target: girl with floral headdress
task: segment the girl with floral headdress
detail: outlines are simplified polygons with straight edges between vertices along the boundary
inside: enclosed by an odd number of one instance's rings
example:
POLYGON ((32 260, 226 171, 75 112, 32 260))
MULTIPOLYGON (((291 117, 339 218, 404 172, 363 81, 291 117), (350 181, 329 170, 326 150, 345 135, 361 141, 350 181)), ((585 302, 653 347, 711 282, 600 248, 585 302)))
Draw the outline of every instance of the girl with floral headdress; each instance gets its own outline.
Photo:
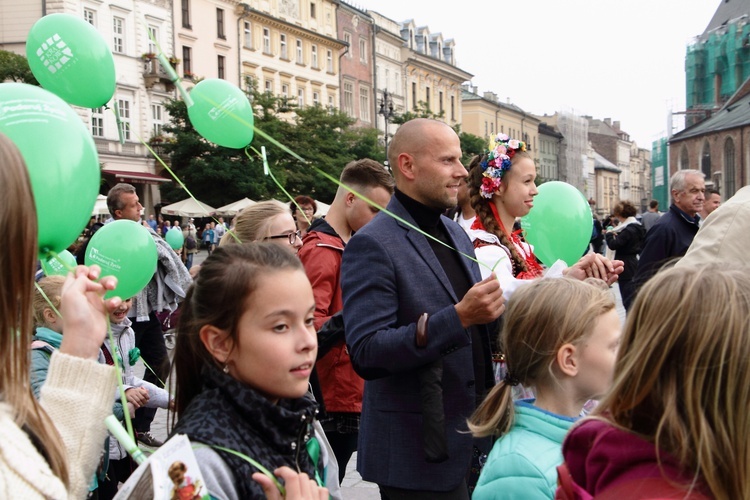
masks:
POLYGON ((609 260, 597 254, 586 255, 569 269, 561 260, 545 271, 534 254, 531 246, 523 240, 520 232, 513 229, 515 220, 528 214, 533 206, 533 200, 538 192, 535 184, 536 168, 524 142, 510 138, 504 134, 498 134, 490 145, 490 151, 475 157, 469 165, 469 184, 471 203, 478 216, 468 233, 474 244, 477 259, 483 264, 480 268, 484 279, 494 270, 500 282, 504 295, 508 299, 516 289, 528 280, 543 276, 554 277, 565 276, 578 279, 593 277, 613 283, 623 268, 621 262, 609 260))

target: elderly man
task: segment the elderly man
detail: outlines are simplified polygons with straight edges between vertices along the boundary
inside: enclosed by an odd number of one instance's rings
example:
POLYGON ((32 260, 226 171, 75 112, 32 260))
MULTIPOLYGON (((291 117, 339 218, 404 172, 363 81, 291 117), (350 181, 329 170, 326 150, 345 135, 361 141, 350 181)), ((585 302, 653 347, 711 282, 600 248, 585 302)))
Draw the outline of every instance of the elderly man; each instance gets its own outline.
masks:
MULTIPOLYGON (((136 345, 140 349, 142 357, 155 373, 147 369, 143 379, 162 387, 169 373, 168 358, 161 325, 156 313, 166 309, 170 311, 175 309, 179 300, 183 299, 192 280, 180 257, 171 248, 150 226, 148 229, 156 244, 158 253, 157 270, 148 285, 134 297, 131 308, 128 314, 136 337, 136 345)), ((108 191, 107 203, 110 214, 114 220, 126 219, 139 223, 142 207, 135 189, 131 184, 119 183, 108 191)), ((133 424, 138 441, 147 446, 157 447, 163 444, 151 434, 150 428, 156 412, 156 408, 138 408, 133 424)))
POLYGON ((634 280, 637 286, 642 285, 667 262, 671 259, 684 256, 699 229, 700 213, 703 208, 705 188, 704 174, 697 170, 679 170, 672 177, 670 181, 670 189, 673 202, 669 209, 651 228, 647 233, 634 280))
POLYGON ((458 135, 443 122, 417 118, 400 126, 388 151, 397 189, 387 208, 393 217, 382 212, 353 236, 344 251, 341 278, 346 339, 353 366, 365 382, 358 450, 358 470, 364 479, 378 484, 383 498, 437 499, 452 498, 468 499, 467 481, 474 447, 487 451, 491 443, 472 439, 465 422, 494 382, 490 356, 490 336, 497 333, 496 320, 505 308, 499 283, 494 274, 482 282, 470 240, 459 225, 441 214, 456 205, 460 181, 468 175, 460 160, 462 155, 458 135))

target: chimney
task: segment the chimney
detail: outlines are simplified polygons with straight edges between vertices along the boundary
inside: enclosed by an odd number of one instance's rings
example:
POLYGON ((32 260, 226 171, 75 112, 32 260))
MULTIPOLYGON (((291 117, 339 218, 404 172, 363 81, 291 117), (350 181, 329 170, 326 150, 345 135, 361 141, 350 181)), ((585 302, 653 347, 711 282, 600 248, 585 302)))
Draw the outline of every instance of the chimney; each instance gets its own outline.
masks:
POLYGON ((604 120, 603 120, 606 125, 611 126, 611 119, 609 118, 604 118, 604 120))
POLYGON ((619 131, 620 129, 620 121, 614 121, 613 124, 613 128, 619 131))

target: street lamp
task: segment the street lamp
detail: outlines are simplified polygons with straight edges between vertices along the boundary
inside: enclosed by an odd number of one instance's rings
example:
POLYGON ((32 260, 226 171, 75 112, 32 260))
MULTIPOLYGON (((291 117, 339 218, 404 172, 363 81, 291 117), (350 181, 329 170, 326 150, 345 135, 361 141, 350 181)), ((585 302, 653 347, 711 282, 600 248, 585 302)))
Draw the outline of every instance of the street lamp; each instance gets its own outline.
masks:
POLYGON ((380 102, 380 107, 378 113, 384 117, 385 123, 385 154, 386 158, 384 163, 390 172, 390 167, 388 159, 388 127, 389 119, 394 115, 394 111, 392 99, 389 95, 387 90, 383 90, 383 96, 380 102))

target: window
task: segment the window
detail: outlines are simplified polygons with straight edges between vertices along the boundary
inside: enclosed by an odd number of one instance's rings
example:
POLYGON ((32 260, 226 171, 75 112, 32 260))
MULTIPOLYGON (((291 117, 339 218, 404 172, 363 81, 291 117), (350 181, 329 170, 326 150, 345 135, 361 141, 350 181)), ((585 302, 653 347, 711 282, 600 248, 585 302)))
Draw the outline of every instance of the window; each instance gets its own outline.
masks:
POLYGON ((288 60, 287 38, 286 34, 280 34, 280 58, 288 60))
POLYGON ((163 118, 164 112, 162 104, 151 104, 152 120, 152 135, 157 136, 162 134, 163 122, 163 118))
POLYGON ((182 28, 191 28, 190 17, 190 0, 181 0, 182 24, 182 28))
POLYGON ((428 111, 431 110, 431 91, 430 87, 426 87, 425 96, 426 94, 426 107, 428 111))
POLYGON ((124 53, 124 25, 125 19, 118 17, 113 17, 113 52, 118 53, 124 53))
POLYGON ((731 138, 727 138, 725 142, 724 149, 724 199, 727 199, 731 197, 735 194, 735 149, 734 142, 731 138))
POLYGON ((318 57, 317 46, 312 44, 311 49, 311 66, 316 69, 318 68, 318 57))
POLYGON ((217 37, 221 39, 226 39, 225 31, 224 26, 224 10, 217 7, 216 11, 217 33, 217 37))
POLYGON ((263 52, 266 54, 271 54, 271 47, 270 32, 269 28, 263 28, 263 52))
POLYGON ((327 71, 328 73, 332 73, 334 72, 333 63, 333 54, 332 50, 328 49, 326 55, 326 65, 327 71))
POLYGON ((305 93, 304 89, 298 89, 298 103, 297 103, 299 107, 303 107, 304 105, 304 93, 305 93))
POLYGON ((360 39, 359 43, 360 61, 363 63, 367 63, 367 47, 366 40, 362 39, 360 39))
POLYGON ((455 96, 451 96, 451 102, 450 106, 451 110, 450 109, 451 117, 450 115, 451 120, 455 121, 455 96))
POLYGON ((227 78, 226 77, 225 72, 225 62, 226 58, 222 55, 218 55, 217 62, 217 72, 218 78, 223 79, 227 78))
POLYGON ((252 27, 250 22, 246 21, 244 23, 244 35, 243 42, 245 48, 251 49, 253 48, 252 37, 252 27))
POLYGON ((192 76, 193 73, 192 68, 192 49, 189 47, 183 46, 182 50, 183 68, 184 76, 187 77, 192 76))
POLYGON ((444 111, 443 100, 443 93, 441 90, 439 93, 439 112, 441 115, 444 111))
POLYGON ((317 105, 316 106, 320 104, 319 93, 320 92, 313 92, 313 105, 317 105))
POLYGON ((95 11, 91 9, 85 8, 84 7, 83 16, 85 21, 92 25, 96 27, 96 20, 95 11))
POLYGON ((120 119, 120 125, 122 133, 122 137, 126 140, 131 140, 130 123, 130 101, 123 99, 118 99, 118 104, 120 119))
POLYGON ((149 37, 148 42, 148 53, 152 54, 156 54, 158 52, 156 43, 154 42, 159 42, 159 34, 158 27, 149 24, 148 29, 148 33, 149 37))
POLYGON ((91 130, 94 137, 104 137, 104 110, 102 106, 98 108, 92 109, 91 120, 91 130))
POLYGON ((385 72, 384 83, 384 88, 389 88, 389 87, 393 88, 390 84, 389 78, 390 80, 390 75, 389 68, 386 67, 384 71, 385 72))
POLYGON ((706 179, 711 179, 711 156, 710 147, 708 142, 706 139, 703 146, 703 152, 701 158, 701 170, 704 174, 706 179))
POLYGON ((299 64, 304 64, 303 51, 302 40, 298 39, 296 41, 296 62, 299 64))
POLYGON ((416 82, 412 82, 412 105, 413 109, 417 109, 417 86, 416 82))
POLYGON ((369 90, 370 89, 360 87, 360 119, 365 122, 369 122, 370 120, 369 90))
POLYGON ((343 110, 347 115, 352 116, 354 115, 353 100, 353 84, 350 82, 344 82, 344 95, 343 110))
POLYGON ((282 91, 281 93, 284 98, 288 98, 289 94, 289 85, 287 84, 282 84, 282 91))
POLYGON ((273 91, 273 81, 268 79, 266 79, 264 83, 265 85, 265 91, 269 93, 272 93, 273 91))
POLYGON ((310 15, 311 19, 315 19, 316 17, 316 4, 313 2, 311 2, 310 5, 310 15))
POLYGON ((353 48, 351 44, 351 34, 346 32, 344 34, 344 40, 346 44, 348 49, 346 53, 346 57, 351 58, 352 58, 352 52, 353 48))

